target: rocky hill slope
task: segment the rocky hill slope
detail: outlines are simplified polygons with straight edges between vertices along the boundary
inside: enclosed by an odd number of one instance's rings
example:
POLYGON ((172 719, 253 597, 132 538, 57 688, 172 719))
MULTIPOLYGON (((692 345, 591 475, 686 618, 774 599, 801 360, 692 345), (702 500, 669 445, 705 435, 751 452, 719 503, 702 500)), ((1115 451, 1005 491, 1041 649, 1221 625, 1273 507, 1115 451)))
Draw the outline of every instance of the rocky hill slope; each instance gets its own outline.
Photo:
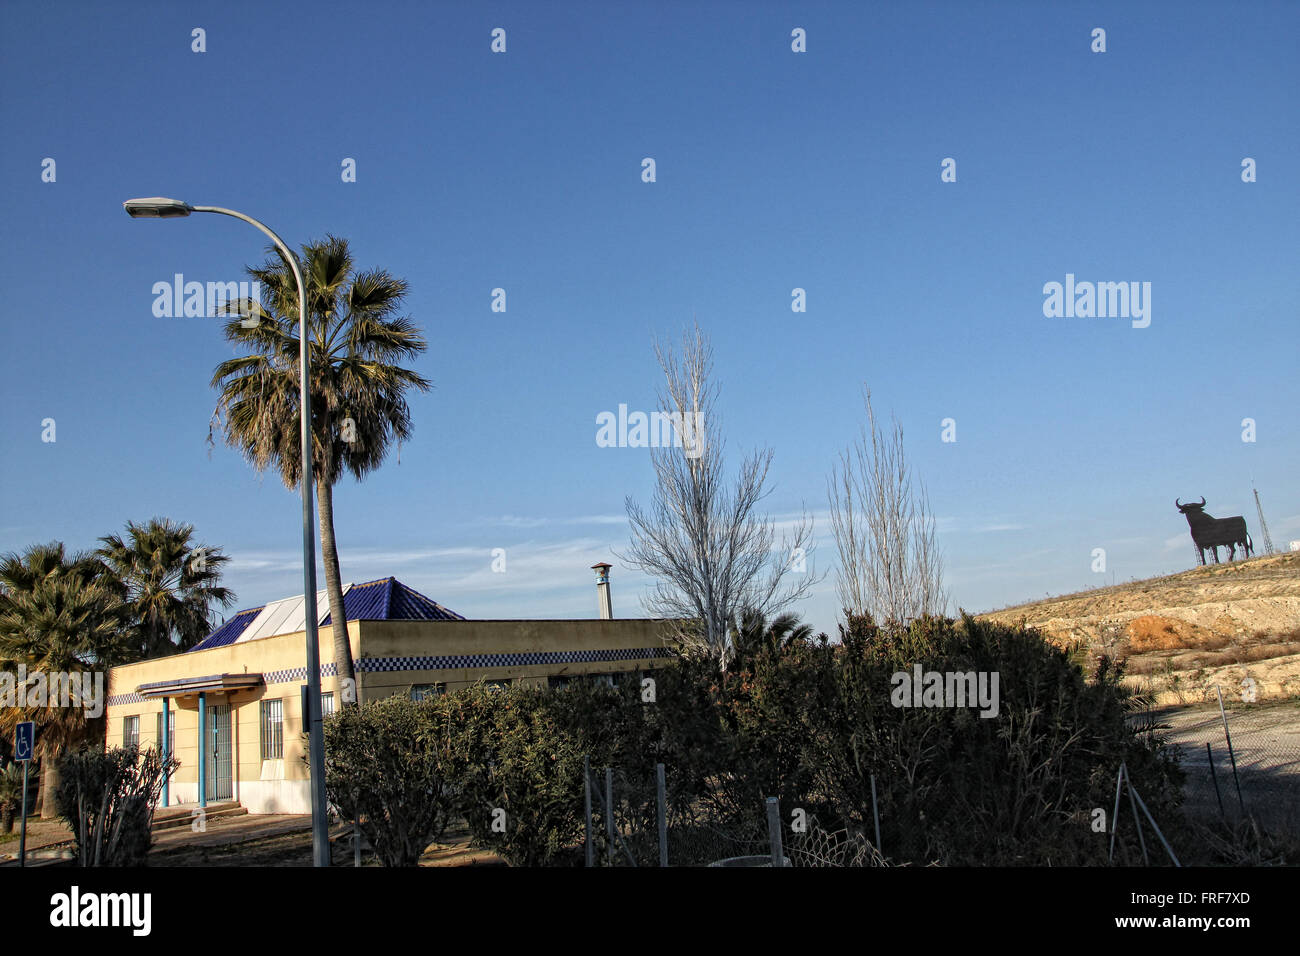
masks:
POLYGON ((1094 658, 1104 653, 1128 659, 1128 680, 1152 695, 1158 704, 1191 703, 1215 698, 1215 685, 1221 686, 1224 696, 1242 700, 1300 696, 1300 551, 1193 569, 1178 574, 1085 591, 977 615, 983 619, 1035 627, 1056 645, 1082 647, 1094 658))

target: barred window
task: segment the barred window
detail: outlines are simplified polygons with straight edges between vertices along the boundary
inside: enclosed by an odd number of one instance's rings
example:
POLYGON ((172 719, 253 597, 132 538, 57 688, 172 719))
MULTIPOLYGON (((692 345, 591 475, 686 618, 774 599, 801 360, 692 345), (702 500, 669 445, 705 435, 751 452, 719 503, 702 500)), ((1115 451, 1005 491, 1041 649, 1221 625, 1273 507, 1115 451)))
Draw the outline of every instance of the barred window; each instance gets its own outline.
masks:
POLYGON ((139 747, 139 723, 140 719, 138 715, 134 716, 125 717, 123 723, 123 748, 139 747))
POLYGON ((283 759, 283 700, 275 700, 262 700, 261 705, 261 760, 283 759))
POLYGON ((323 692, 321 695, 320 706, 322 719, 328 716, 334 712, 334 696, 333 692, 323 692))
POLYGON ((433 683, 431 684, 422 684, 412 685, 410 693, 411 699, 418 702, 430 698, 442 696, 446 693, 446 683, 433 683))
MULTIPOLYGON (((167 737, 167 753, 175 755, 175 728, 177 713, 173 711, 168 713, 167 737)), ((157 716, 156 738, 158 749, 162 750, 163 734, 163 715, 160 711, 157 716)))

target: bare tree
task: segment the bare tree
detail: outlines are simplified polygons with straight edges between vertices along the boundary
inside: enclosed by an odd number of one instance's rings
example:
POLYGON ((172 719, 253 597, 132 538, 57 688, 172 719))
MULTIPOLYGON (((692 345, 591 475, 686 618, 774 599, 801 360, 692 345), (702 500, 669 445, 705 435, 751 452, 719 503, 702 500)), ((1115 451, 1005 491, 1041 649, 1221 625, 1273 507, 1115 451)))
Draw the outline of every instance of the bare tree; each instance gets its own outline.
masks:
POLYGON ((840 559, 836 585, 840 603, 846 613, 870 615, 877 623, 905 623, 924 614, 945 614, 949 600, 942 584, 943 568, 935 537, 935 522, 923 484, 915 483, 904 456, 902 427, 895 418, 885 433, 874 416, 869 389, 863 389, 868 423, 853 446, 841 454, 840 461, 828 481, 831 523, 840 559))
POLYGON ((625 500, 632 536, 630 552, 619 559, 656 579, 654 590, 644 603, 654 616, 681 622, 675 637, 689 648, 717 659, 724 673, 730 656, 730 630, 745 608, 772 616, 806 596, 817 581, 811 568, 812 522, 806 511, 783 532, 777 547, 777 523, 757 510, 763 498, 772 451, 758 450, 744 458, 733 486, 724 475, 724 442, 716 409, 717 387, 711 380, 712 348, 698 326, 684 337, 681 359, 657 343, 654 350, 666 380, 657 397, 676 429, 674 441, 650 448, 656 483, 649 508, 642 508, 630 496, 625 500))

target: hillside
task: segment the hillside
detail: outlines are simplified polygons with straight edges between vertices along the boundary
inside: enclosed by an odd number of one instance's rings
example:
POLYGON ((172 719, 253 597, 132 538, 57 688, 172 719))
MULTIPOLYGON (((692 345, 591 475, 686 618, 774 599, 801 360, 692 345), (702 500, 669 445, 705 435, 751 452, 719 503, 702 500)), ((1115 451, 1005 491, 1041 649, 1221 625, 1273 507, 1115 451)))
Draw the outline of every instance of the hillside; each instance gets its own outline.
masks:
POLYGON ((1198 567, 1181 573, 1061 596, 978 615, 982 619, 1037 627, 1051 642, 1064 646, 1083 644, 1094 658, 1103 652, 1128 659, 1128 680, 1152 694, 1159 704, 1191 703, 1215 698, 1214 685, 1220 684, 1226 697, 1242 698, 1244 678, 1253 678, 1258 699, 1300 696, 1300 551, 1227 564, 1198 567))

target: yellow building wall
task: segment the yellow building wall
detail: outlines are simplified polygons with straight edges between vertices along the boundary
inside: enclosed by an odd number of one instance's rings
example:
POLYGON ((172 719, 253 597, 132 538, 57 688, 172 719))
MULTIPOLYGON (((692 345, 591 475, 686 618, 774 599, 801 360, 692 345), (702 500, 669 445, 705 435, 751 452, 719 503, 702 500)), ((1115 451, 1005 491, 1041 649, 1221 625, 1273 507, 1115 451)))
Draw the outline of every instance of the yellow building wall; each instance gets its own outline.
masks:
MULTIPOLYGON (((300 686, 305 682, 305 635, 304 631, 141 662, 110 669, 107 685, 107 746, 122 746, 125 717, 140 716, 140 747, 159 746, 157 716, 163 708, 161 699, 140 699, 136 691, 140 685, 191 677, 227 674, 262 674, 267 683, 257 689, 206 693, 207 705, 231 704, 233 798, 257 812, 301 812, 302 798, 310 796, 300 783, 308 778, 303 758, 300 686), (261 760, 261 701, 283 699, 283 759, 261 760)), ((169 805, 198 803, 198 696, 168 698, 174 730, 175 755, 181 763, 169 782, 169 805)), ((327 671, 333 669, 333 628, 325 627, 318 630, 320 660, 327 671)), ((336 676, 321 677, 321 693, 334 692, 336 706, 342 695, 336 676)), ((348 624, 353 659, 358 656, 359 625, 355 621, 348 624)))
MULTIPOLYGON (((449 692, 482 680, 501 680, 544 685, 549 677, 651 670, 665 664, 665 624, 649 620, 584 620, 542 621, 351 621, 348 628, 361 702, 409 692, 413 685, 443 684, 449 692)), ((124 717, 140 716, 140 746, 157 746, 157 714, 162 711, 161 699, 140 700, 136 689, 143 684, 219 674, 262 674, 267 683, 255 689, 206 694, 207 704, 232 704, 233 798, 255 813, 305 813, 310 807, 300 687, 306 681, 303 631, 117 667, 109 671, 106 709, 108 746, 122 746, 124 717), (261 760, 261 701, 283 700, 283 759, 261 760)), ((198 697, 169 698, 176 756, 181 764, 169 783, 169 805, 198 803, 198 697)), ((318 630, 320 660, 328 673, 333 665, 333 629, 318 630)), ((338 679, 330 676, 321 678, 321 693, 333 692, 336 709, 343 701, 338 679)))
POLYGON ((408 692, 413 685, 443 683, 448 691, 465 688, 481 680, 501 680, 544 685, 549 677, 648 670, 663 665, 667 658, 627 652, 664 648, 666 630, 663 622, 637 619, 619 620, 581 620, 535 621, 361 621, 362 637, 358 677, 361 701, 408 692), (618 651, 613 660, 573 661, 550 660, 533 663, 494 661, 471 667, 436 666, 423 658, 491 656, 520 658, 600 651, 618 651))

